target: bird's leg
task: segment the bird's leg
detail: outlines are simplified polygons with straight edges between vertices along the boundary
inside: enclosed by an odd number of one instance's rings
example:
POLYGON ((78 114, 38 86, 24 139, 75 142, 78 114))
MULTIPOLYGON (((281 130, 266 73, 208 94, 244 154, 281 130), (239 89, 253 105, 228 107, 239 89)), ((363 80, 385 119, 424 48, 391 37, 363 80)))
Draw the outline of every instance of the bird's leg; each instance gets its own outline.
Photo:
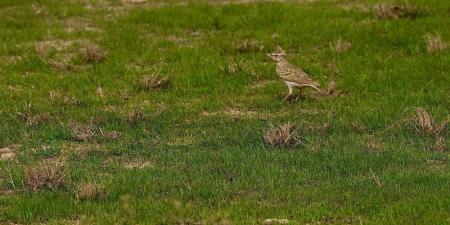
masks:
POLYGON ((292 86, 288 85, 287 84, 289 91, 288 96, 287 94, 283 100, 283 102, 284 102, 290 98, 292 96, 293 90, 292 86))

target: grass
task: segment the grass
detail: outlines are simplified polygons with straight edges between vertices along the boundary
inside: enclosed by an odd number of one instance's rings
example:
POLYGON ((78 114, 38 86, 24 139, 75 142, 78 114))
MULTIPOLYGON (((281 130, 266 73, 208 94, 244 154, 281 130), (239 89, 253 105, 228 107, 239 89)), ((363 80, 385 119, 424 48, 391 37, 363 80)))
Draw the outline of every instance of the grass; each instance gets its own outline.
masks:
POLYGON ((371 1, 299 1, 246 3, 212 2, 148 1, 139 4, 128 1, 61 1, 0 0, 0 11, 0 153, 0 223, 33 224, 230 224, 260 224, 267 219, 288 219, 291 224, 443 224, 450 223, 450 183, 448 126, 437 135, 423 135, 414 122, 417 108, 423 109, 435 126, 448 119, 450 110, 449 61, 450 24, 447 0, 410 0, 399 16, 378 17, 377 6, 386 4, 397 13, 393 2, 371 1), (301 67, 324 86, 333 81, 333 96, 319 97, 310 92, 295 102, 281 102, 288 89, 276 77, 274 64, 265 54, 274 51, 278 44, 285 49, 290 62, 301 67), (303 144, 288 148, 269 146, 264 139, 268 126, 289 123, 296 124, 303 144), (43 177, 36 168, 50 161, 64 162, 64 186, 45 183, 34 190, 25 183, 31 171, 38 177, 43 177), (159 75, 144 82, 143 77, 152 75, 157 70, 159 75), (157 88, 162 81, 171 83, 166 88, 157 88), (407 13, 408 8, 414 9, 414 17, 407 13))

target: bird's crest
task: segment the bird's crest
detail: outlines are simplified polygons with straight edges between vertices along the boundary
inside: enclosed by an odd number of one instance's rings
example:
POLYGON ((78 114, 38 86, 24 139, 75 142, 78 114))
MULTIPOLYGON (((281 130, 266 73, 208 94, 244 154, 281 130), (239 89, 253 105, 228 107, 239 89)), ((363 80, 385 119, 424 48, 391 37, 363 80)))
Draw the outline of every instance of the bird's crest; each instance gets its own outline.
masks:
POLYGON ((285 55, 286 53, 284 49, 279 45, 277 45, 277 50, 276 51, 278 54, 285 55))

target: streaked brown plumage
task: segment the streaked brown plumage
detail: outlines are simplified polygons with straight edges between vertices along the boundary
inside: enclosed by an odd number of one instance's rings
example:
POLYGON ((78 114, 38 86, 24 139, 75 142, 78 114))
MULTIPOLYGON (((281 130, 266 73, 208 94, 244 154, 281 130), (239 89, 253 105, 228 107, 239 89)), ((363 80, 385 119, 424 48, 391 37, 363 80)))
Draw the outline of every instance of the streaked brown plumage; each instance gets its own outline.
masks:
POLYGON ((276 71, 279 77, 284 81, 288 88, 289 92, 287 96, 282 100, 284 101, 292 95, 294 86, 295 87, 301 88, 305 87, 309 87, 314 88, 317 92, 321 94, 325 94, 326 93, 319 89, 320 84, 309 77, 309 75, 301 69, 291 64, 284 58, 286 52, 282 48, 278 46, 277 51, 273 53, 267 55, 277 62, 276 71))

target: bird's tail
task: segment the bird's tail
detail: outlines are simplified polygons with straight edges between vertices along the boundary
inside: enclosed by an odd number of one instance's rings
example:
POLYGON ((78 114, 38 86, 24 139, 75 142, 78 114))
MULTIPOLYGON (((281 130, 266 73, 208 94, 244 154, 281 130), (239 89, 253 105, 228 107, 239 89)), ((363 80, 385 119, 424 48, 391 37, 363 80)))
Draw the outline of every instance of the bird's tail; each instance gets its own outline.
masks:
POLYGON ((321 96, 327 96, 330 94, 322 90, 317 86, 313 85, 310 86, 310 87, 316 90, 317 93, 321 96))
POLYGON ((334 80, 330 80, 328 84, 327 90, 325 91, 318 88, 318 86, 310 86, 312 87, 317 91, 319 95, 324 96, 329 96, 333 94, 334 92, 335 84, 334 80))

